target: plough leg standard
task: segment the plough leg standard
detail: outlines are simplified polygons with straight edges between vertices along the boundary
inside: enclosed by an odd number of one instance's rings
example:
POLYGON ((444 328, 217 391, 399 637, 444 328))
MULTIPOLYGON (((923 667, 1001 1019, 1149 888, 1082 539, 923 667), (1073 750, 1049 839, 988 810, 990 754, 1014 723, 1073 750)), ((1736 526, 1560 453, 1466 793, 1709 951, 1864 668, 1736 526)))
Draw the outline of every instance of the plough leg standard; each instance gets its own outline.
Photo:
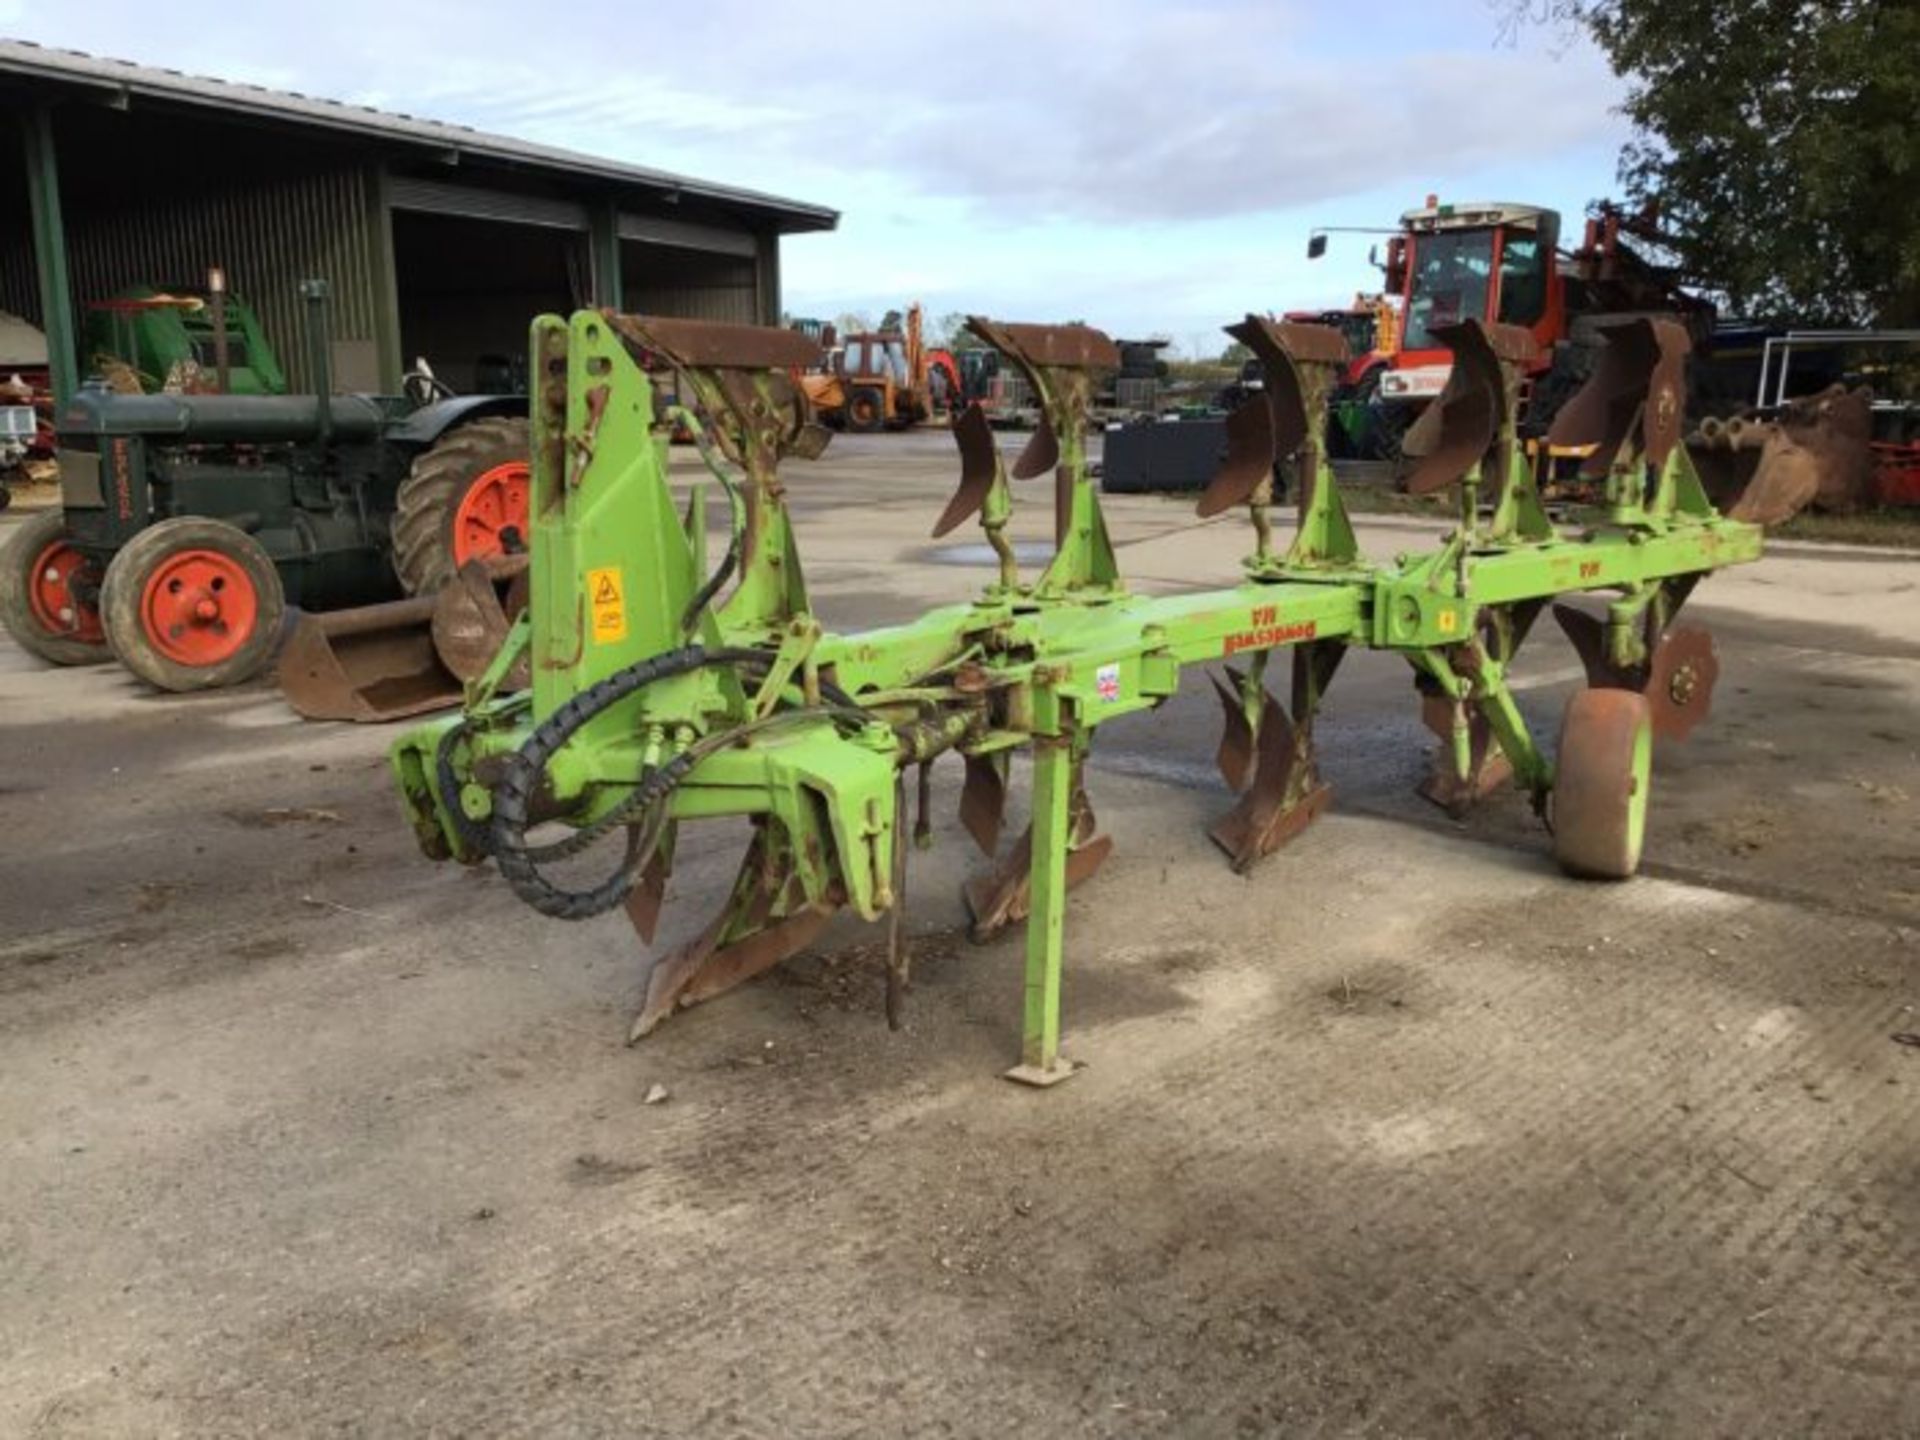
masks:
POLYGON ((1346 354, 1336 331, 1251 317, 1229 328, 1264 364, 1267 388, 1230 419, 1228 458, 1199 505, 1204 516, 1246 506, 1256 542, 1236 586, 1154 599, 1129 593, 1119 573, 1083 447, 1095 378, 1119 360, 1110 339, 1089 327, 969 322, 1032 383, 1043 421, 1011 468, 1012 482, 1053 476, 1055 553, 1038 576, 1022 578, 1006 535, 1013 486, 979 410, 957 422, 963 477, 933 534, 977 519, 1000 564, 975 601, 939 609, 908 625, 844 635, 826 633, 812 615, 778 464, 825 445, 791 376, 814 358, 811 342, 789 332, 587 312, 535 322, 530 604, 460 714, 418 727, 396 745, 392 759, 419 841, 432 858, 495 862, 517 895, 545 915, 579 920, 621 907, 651 943, 680 826, 717 816, 746 817, 752 838, 723 910, 697 937, 654 962, 633 1037, 804 948, 838 910, 891 919, 886 1008, 896 1024, 909 961, 902 935, 909 778, 921 801, 915 839, 927 842, 928 767, 949 751, 965 761, 961 820, 993 864, 965 890, 976 939, 1027 922, 1023 1051, 1011 1077, 1043 1086, 1072 1073, 1058 1051, 1065 892, 1094 873, 1111 850, 1088 796, 1085 761, 1099 725, 1173 696, 1187 666, 1227 661, 1212 679, 1226 715, 1218 769, 1239 800, 1210 834, 1239 872, 1301 832, 1329 803, 1314 751, 1315 712, 1345 653, 1358 645, 1405 655, 1442 746, 1426 794, 1458 812, 1510 777, 1552 824, 1556 857, 1574 875, 1626 878, 1640 861, 1653 734, 1684 735, 1707 709, 1716 669, 1710 640, 1672 622, 1701 576, 1761 554, 1762 530, 1714 511, 1678 438, 1686 337, 1677 327, 1640 320, 1614 330, 1604 366, 1557 420, 1555 443, 1589 443, 1608 498, 1604 520, 1576 533, 1549 520, 1514 431, 1527 334, 1469 321, 1445 334, 1457 358, 1446 393, 1408 437, 1415 491, 1458 490, 1458 526, 1434 552, 1379 564, 1361 556, 1324 450, 1325 393, 1346 354), (1528 731, 1506 676, 1546 602, 1574 593, 1606 597, 1605 611, 1556 606, 1592 681, 1569 704, 1552 762, 1528 731), (675 423, 691 428, 714 479, 677 512, 667 479, 665 439, 675 423), (1021 748, 1034 756, 1030 827, 1001 853, 1009 760, 1021 748), (1276 550, 1267 515, 1280 469, 1294 475, 1300 523, 1286 551, 1276 550), (707 574, 707 494, 724 494, 731 514, 726 558, 707 574), (584 886, 555 877, 602 839, 621 857, 584 886), (659 406, 648 372, 673 371, 689 408, 659 406), (1280 655, 1291 660, 1284 701, 1268 688, 1280 655))

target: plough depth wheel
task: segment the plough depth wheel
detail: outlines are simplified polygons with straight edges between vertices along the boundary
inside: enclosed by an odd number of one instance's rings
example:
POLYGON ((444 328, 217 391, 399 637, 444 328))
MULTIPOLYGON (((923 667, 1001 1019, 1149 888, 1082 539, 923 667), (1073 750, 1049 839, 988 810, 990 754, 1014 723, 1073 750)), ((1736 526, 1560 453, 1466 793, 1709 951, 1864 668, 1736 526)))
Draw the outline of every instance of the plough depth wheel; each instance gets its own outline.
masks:
POLYGON ((1626 879, 1636 872, 1642 851, 1650 783, 1653 730, 1650 706, 1644 694, 1620 689, 1592 688, 1578 692, 1566 709, 1561 730, 1552 805, 1555 857, 1568 874, 1585 878, 1626 879))

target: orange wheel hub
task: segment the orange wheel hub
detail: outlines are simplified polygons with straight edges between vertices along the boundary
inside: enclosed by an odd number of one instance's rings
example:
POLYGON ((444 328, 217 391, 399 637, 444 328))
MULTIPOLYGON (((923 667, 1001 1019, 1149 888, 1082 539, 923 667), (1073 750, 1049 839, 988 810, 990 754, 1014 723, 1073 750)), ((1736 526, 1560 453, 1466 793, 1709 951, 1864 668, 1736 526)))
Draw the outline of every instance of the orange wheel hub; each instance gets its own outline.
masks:
POLYGON ((456 569, 475 559, 489 559, 526 550, 529 508, 530 474, 528 462, 517 460, 500 464, 484 472, 471 484, 456 510, 453 523, 452 552, 456 569))
POLYGON ((214 550, 194 549, 170 555, 154 569, 141 598, 141 625, 156 651, 178 664, 200 667, 218 664, 236 654, 254 633, 260 602, 253 580, 237 561, 214 550))
POLYGON ((87 558, 67 540, 55 540, 34 559, 27 594, 28 606, 36 622, 49 634, 89 643, 104 643, 104 631, 97 608, 78 600, 73 587, 74 578, 88 566, 87 558))

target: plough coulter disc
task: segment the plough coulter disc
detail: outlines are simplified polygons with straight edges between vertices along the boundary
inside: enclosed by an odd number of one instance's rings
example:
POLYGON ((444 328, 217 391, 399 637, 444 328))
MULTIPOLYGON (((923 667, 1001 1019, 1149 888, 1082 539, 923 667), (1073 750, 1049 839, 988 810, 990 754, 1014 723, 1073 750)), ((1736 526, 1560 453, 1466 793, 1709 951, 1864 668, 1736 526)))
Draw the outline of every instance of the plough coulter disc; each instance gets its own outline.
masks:
POLYGON ((1710 712, 1713 691, 1720 671, 1711 632, 1692 626, 1670 629, 1662 638, 1654 654, 1645 693, 1649 701, 1653 731, 1662 738, 1684 741, 1710 712))
POLYGON ((1562 725, 1552 800, 1555 857, 1568 874, 1583 878, 1626 879, 1638 869, 1644 837, 1650 783, 1653 730, 1651 708, 1645 696, 1629 690, 1592 688, 1577 693, 1567 707, 1562 725))

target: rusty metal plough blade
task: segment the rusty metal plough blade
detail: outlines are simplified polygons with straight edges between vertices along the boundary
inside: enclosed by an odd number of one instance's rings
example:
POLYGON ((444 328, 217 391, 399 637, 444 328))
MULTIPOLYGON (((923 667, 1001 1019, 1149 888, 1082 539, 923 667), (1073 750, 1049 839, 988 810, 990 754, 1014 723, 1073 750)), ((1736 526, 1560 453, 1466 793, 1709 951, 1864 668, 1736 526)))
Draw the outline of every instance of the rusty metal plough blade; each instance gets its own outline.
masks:
POLYGON ((1117 573, 1103 521, 1091 495, 1091 478, 1085 455, 1085 435, 1091 415, 1096 376, 1120 367, 1119 349, 1109 337, 1085 325, 1041 325, 998 322, 972 315, 967 327, 1006 356, 1025 376, 1041 407, 1041 422, 1010 470, 1015 481, 1036 478, 1051 470, 1055 477, 1055 556, 1038 588, 1055 592, 1108 584, 1117 573))
MULTIPOLYGON (((963 897, 971 917, 970 939, 984 943, 1009 925, 1025 920, 1030 912, 1032 853, 1032 828, 1030 824, 1006 856, 964 884, 963 897)), ((1112 852, 1112 838, 1100 834, 1091 803, 1076 773, 1069 813, 1071 840, 1065 860, 1065 880, 1069 890, 1094 876, 1112 852)))
POLYGON ((1195 508, 1199 518, 1210 518, 1253 500, 1262 485, 1270 482, 1275 461, 1277 431, 1271 403, 1265 394, 1251 396, 1226 416, 1227 455, 1195 508))
POLYGON ((969 519, 981 513, 995 482, 1004 471, 988 417, 977 401, 968 406, 954 426, 954 435, 961 455, 962 473, 958 487, 931 531, 932 538, 941 538, 969 519))
POLYGON ((1532 356, 1533 343, 1530 334, 1515 327, 1468 322, 1434 327, 1432 333, 1453 351, 1453 362, 1443 392, 1410 427, 1403 442, 1404 455, 1413 462, 1405 481, 1409 494, 1431 494, 1457 483, 1485 460, 1506 426, 1511 397, 1502 361, 1517 364, 1532 356))
POLYGON ((1223 707, 1223 730, 1216 752, 1216 766, 1229 789, 1237 793, 1244 789, 1253 769, 1256 751, 1255 727, 1247 712, 1248 678, 1236 667, 1224 666, 1228 681, 1210 673, 1208 677, 1223 707))
MULTIPOLYGON (((727 902, 714 920, 689 942, 657 959, 648 973, 644 1003, 629 1032, 629 1043, 646 1035, 677 1010, 717 996, 767 970, 813 941, 841 906, 835 896, 808 899, 797 873, 773 838, 773 823, 763 819, 755 822, 755 832, 727 902)), ((646 939, 658 912, 657 904, 642 902, 641 913, 628 912, 646 939)), ((664 871, 657 883, 664 885, 664 871)))
POLYGON ((1311 751, 1310 738, 1298 731, 1280 703, 1270 693, 1264 698, 1257 742, 1257 761, 1252 783, 1235 807, 1209 830, 1210 837, 1227 855, 1235 873, 1245 873, 1259 859, 1270 854, 1302 831, 1329 805, 1333 789, 1319 779, 1311 751))
POLYGON ((1586 478, 1605 476, 1638 427, 1637 448, 1648 464, 1658 471, 1680 438, 1685 396, 1685 364, 1692 345, 1686 330, 1676 323, 1642 318, 1608 327, 1602 332, 1606 343, 1592 376, 1560 409, 1548 431, 1548 444, 1561 447, 1594 447, 1580 468, 1586 478))
MULTIPOLYGON (((1208 831, 1226 855, 1236 873, 1241 873, 1306 829, 1330 804, 1333 788, 1320 778, 1311 729, 1320 698, 1346 651, 1341 644, 1309 643, 1294 650, 1291 713, 1261 684, 1257 686, 1259 721, 1252 734, 1251 780, 1235 807, 1208 831)), ((1230 668, 1231 687, 1214 682, 1229 716, 1216 759, 1231 788, 1238 788, 1248 774, 1244 730, 1249 725, 1247 699, 1256 683, 1230 668)))

